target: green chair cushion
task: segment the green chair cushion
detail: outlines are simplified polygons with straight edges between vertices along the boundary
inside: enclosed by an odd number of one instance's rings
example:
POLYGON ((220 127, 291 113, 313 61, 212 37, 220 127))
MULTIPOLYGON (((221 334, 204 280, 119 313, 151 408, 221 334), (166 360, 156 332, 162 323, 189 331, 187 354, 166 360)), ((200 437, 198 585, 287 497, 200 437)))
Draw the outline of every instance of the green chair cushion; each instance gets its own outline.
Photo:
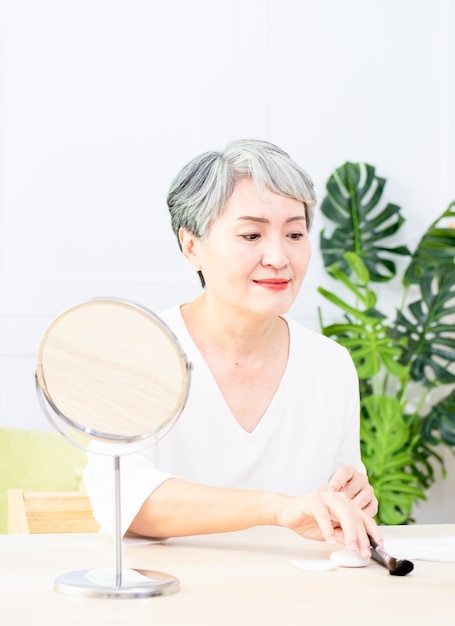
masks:
POLYGON ((7 498, 6 493, 8 488, 18 488, 28 491, 39 491, 80 490, 82 471, 86 464, 86 456, 84 451, 69 443, 58 433, 34 431, 10 428, 0 428, 0 533, 7 533, 7 498))

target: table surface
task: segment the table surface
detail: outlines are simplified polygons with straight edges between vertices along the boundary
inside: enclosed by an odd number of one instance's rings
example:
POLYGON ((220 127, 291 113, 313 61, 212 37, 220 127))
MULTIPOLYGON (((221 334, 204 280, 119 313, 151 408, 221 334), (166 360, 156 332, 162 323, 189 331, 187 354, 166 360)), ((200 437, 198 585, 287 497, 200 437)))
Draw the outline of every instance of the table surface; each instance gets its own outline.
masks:
MULTIPOLYGON (((180 591, 173 595, 136 599, 107 599, 70 596, 54 591, 54 582, 57 576, 74 570, 114 567, 114 549, 112 540, 101 534, 0 535, 0 571, 1 623, 7 626, 25 625, 68 626, 128 626, 159 625, 200 626, 247 625, 276 626, 333 624, 406 625, 410 624, 455 625, 455 563, 415 561, 415 570, 406 577, 390 576, 387 570, 373 561, 363 568, 339 568, 326 572, 306 572, 289 563, 294 559, 326 559, 334 549, 343 547, 303 539, 285 528, 262 527, 234 533, 173 539, 161 543, 123 546, 124 568, 152 569, 172 574, 180 580, 180 591)), ((383 534, 386 539, 422 538, 455 535, 455 525, 384 527, 383 534)))

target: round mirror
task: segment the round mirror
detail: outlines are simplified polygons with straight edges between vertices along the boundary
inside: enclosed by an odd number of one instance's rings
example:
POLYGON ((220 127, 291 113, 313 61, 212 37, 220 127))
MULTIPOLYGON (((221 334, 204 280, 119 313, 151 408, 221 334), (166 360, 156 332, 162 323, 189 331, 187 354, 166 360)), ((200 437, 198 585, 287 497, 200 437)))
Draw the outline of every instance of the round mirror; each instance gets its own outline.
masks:
POLYGON ((129 442, 147 438, 157 439, 169 429, 184 406, 189 386, 188 363, 174 335, 156 315, 130 302, 111 300, 92 300, 77 305, 63 312, 50 324, 43 337, 39 348, 36 371, 38 385, 55 414, 69 426, 93 438, 113 442, 129 442))
MULTIPOLYGON (((44 412, 56 429, 73 444, 84 448, 93 440, 115 444, 128 444, 138 441, 140 446, 159 439, 172 427, 184 407, 189 389, 191 368, 175 336, 159 317, 142 307, 129 302, 112 299, 97 299, 78 304, 60 314, 47 328, 40 343, 36 369, 36 383, 38 396, 44 412)), ((121 532, 120 455, 137 450, 138 446, 113 445, 90 446, 90 451, 113 457, 115 570, 85 570, 68 573, 57 578, 55 588, 63 593, 108 598, 137 598, 173 593, 179 589, 179 582, 175 577, 155 571, 122 569, 121 544, 121 532)))

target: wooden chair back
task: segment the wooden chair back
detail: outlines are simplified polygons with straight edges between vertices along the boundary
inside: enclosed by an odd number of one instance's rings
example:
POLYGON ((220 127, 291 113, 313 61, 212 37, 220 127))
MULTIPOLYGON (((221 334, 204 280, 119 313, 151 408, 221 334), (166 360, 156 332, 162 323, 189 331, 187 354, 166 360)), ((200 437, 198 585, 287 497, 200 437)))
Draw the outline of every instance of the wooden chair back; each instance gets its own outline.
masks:
POLYGON ((73 533, 96 532, 99 527, 93 516, 92 509, 88 496, 83 492, 76 491, 60 492, 24 492, 20 489, 10 488, 7 492, 8 511, 7 518, 7 533, 12 534, 57 533, 73 533))

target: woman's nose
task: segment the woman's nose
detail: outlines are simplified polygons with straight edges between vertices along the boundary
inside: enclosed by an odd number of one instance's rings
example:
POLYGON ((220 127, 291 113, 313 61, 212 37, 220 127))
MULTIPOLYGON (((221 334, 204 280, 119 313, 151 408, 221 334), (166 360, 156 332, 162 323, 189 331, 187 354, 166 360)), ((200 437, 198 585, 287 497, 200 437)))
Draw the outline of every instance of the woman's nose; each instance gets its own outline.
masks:
POLYGON ((278 269, 285 267, 288 263, 288 259, 285 245, 282 241, 274 240, 270 241, 265 242, 263 256, 262 260, 262 264, 266 266, 272 266, 278 269))

